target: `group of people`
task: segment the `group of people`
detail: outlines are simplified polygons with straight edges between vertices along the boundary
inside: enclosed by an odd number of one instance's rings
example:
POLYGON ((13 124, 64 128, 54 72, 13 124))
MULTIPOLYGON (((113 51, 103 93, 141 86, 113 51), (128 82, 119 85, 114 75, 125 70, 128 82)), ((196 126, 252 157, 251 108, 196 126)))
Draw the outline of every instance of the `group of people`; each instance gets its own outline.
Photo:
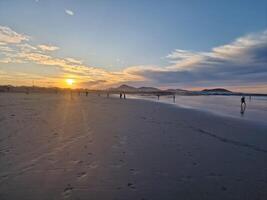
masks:
POLYGON ((125 100, 126 98, 126 94, 124 93, 120 93, 120 99, 122 99, 122 96, 125 100))

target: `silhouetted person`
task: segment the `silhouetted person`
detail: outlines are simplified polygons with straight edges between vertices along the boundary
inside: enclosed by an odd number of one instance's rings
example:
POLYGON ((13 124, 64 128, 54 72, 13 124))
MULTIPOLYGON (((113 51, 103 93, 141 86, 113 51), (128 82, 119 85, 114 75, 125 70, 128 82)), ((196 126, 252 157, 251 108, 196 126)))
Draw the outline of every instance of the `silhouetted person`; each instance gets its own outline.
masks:
POLYGON ((160 96, 158 93, 157 95, 158 101, 160 97, 160 96))
POLYGON ((175 100, 176 98, 174 93, 173 97, 173 101, 175 104, 175 100))
POLYGON ((122 97, 122 93, 120 93, 120 100, 122 97))
POLYGON ((88 96, 88 91, 86 91, 86 96, 88 96))
POLYGON ((243 115, 245 111, 246 107, 245 96, 242 96, 241 99, 241 109, 240 113, 243 115))
POLYGON ((109 98, 109 92, 107 92, 107 98, 109 98))
POLYGON ((124 92, 124 99, 126 99, 126 94, 124 92))

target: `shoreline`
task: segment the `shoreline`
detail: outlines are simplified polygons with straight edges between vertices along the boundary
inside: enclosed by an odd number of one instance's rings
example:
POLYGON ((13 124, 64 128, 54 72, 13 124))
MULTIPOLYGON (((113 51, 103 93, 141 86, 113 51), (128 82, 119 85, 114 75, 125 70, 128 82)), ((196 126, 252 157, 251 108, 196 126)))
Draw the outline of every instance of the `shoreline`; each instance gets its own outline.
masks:
MULTIPOLYGON (((238 113, 240 114, 239 116, 228 113, 224 113, 219 111, 211 110, 213 109, 202 108, 198 108, 193 106, 187 105, 183 105, 171 102, 172 101, 166 102, 168 101, 155 100, 157 99, 144 98, 137 96, 133 96, 127 99, 132 99, 148 101, 151 102, 160 103, 173 106, 177 108, 187 109, 195 111, 202 112, 217 116, 221 117, 225 117, 240 120, 246 122, 252 122, 259 125, 267 126, 267 121, 263 119, 262 120, 256 119, 247 118, 241 115, 239 111, 238 113)), ((115 98, 117 98, 116 96, 115 98)))

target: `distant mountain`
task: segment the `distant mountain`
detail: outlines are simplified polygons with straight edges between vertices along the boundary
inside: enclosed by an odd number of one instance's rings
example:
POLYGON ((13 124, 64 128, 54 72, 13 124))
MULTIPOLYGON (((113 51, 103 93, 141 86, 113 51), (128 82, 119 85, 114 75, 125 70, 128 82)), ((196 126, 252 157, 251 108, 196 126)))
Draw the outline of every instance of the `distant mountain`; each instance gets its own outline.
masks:
POLYGON ((118 92, 140 93, 160 93, 163 95, 174 94, 174 93, 178 95, 217 95, 224 94, 222 95, 234 94, 233 92, 223 88, 204 89, 201 91, 193 91, 181 89, 173 89, 161 90, 157 88, 153 87, 140 87, 138 88, 124 84, 116 88, 112 88, 108 89, 111 91, 118 92))
POLYGON ((180 94, 184 94, 189 92, 191 91, 180 89, 168 89, 164 91, 169 92, 180 94))
POLYGON ((215 93, 234 93, 232 91, 222 88, 216 88, 212 89, 206 89, 202 90, 202 92, 215 93))
POLYGON ((123 84, 123 85, 118 86, 120 87, 115 88, 111 88, 107 89, 110 91, 123 92, 136 92, 139 90, 137 88, 123 84))
POLYGON ((117 91, 121 91, 130 92, 136 92, 139 90, 137 88, 123 84, 123 85, 120 86, 116 88, 113 88, 117 91))
POLYGON ((138 88, 138 91, 141 92, 155 92, 162 91, 160 89, 152 87, 142 87, 138 88))
POLYGON ((114 91, 129 92, 154 92, 161 91, 160 89, 152 87, 142 87, 138 88, 131 86, 123 84, 123 85, 120 86, 116 88, 111 88, 108 90, 114 91))

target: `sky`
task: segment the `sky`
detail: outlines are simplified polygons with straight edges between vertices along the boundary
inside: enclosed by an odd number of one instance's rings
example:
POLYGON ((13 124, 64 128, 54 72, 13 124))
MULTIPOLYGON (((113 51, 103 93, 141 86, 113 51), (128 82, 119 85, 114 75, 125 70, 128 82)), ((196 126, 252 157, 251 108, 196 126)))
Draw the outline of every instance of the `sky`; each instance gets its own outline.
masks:
POLYGON ((135 86, 153 86, 163 88, 175 88, 196 89, 218 87, 223 87, 237 91, 262 92, 267 93, 267 0, 236 0, 228 1, 200 0, 168 0, 164 1, 140 0, 131 1, 119 0, 23 0, 0 0, 0 84, 27 85, 50 86, 67 87, 65 79, 74 79, 73 87, 94 88, 102 89, 123 84, 129 84, 135 86))

